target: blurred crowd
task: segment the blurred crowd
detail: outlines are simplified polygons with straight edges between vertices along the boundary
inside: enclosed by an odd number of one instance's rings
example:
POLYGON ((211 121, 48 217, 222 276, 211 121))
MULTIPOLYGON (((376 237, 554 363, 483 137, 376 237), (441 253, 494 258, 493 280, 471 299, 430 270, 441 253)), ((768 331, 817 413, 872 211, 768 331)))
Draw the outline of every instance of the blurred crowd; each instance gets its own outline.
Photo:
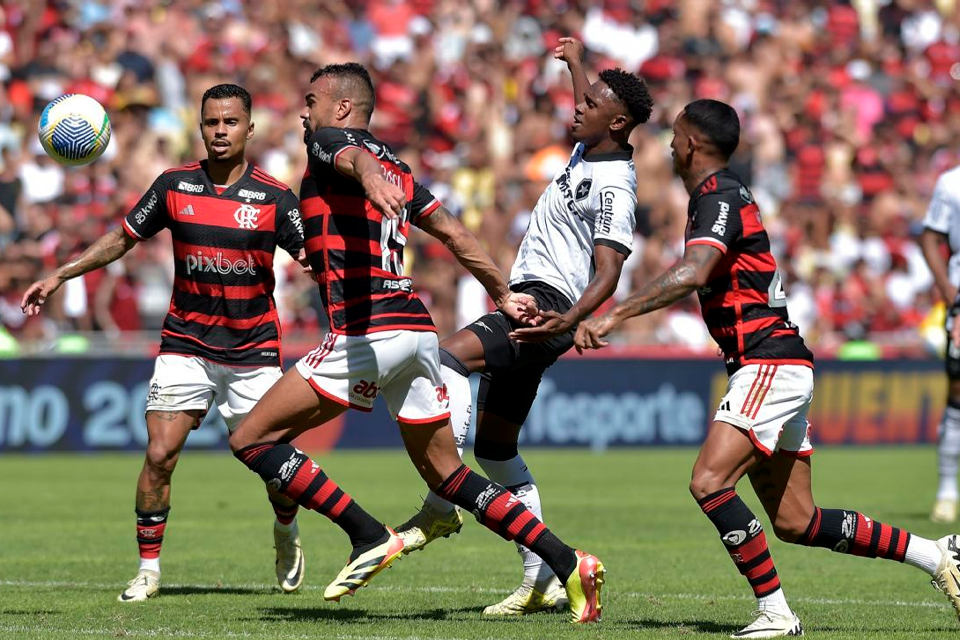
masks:
MULTIPOLYGON (((356 60, 366 64, 375 79, 378 102, 371 129, 394 148, 431 190, 478 235, 504 270, 508 271, 537 197, 569 156, 574 97, 566 66, 551 56, 558 37, 571 34, 586 42, 591 73, 617 65, 646 79, 656 103, 651 121, 633 133, 640 208, 636 242, 616 296, 623 297, 681 256, 688 194, 672 175, 669 148, 672 120, 685 103, 705 96, 734 104, 742 120, 742 138, 732 166, 753 188, 780 263, 794 320, 814 347, 825 349, 860 339, 888 345, 920 345, 921 327, 939 301, 915 240, 938 173, 960 162, 960 11, 953 0, 324 0, 3 0, 0 14, 0 323, 15 340, 48 340, 68 332, 100 332, 113 340, 130 331, 156 332, 169 304, 173 256, 166 233, 140 245, 111 267, 68 283, 37 318, 24 318, 18 304, 25 286, 78 253, 118 222, 158 173, 204 155, 198 129, 199 96, 214 83, 235 82, 251 90, 256 130, 249 156, 297 191, 305 162, 299 113, 310 72, 323 64, 356 60), (46 157, 37 143, 36 123, 44 104, 65 92, 86 93, 109 108, 114 135, 105 157, 82 169, 65 169, 46 157)), ((487 310, 489 302, 441 246, 415 231, 408 246, 407 266, 444 336, 487 310)), ((713 350, 693 297, 674 307, 633 321, 618 340, 634 345, 681 345, 713 350)), ((316 343, 324 320, 313 285, 289 259, 280 258, 278 297, 286 341, 316 343)))

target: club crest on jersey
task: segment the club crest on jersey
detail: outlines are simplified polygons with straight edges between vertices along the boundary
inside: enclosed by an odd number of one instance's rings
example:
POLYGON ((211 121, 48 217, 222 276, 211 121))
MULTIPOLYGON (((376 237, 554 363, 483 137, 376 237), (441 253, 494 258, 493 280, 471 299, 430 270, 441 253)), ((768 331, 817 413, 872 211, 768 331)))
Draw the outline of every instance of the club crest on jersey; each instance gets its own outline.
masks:
POLYGON ((248 204, 241 204, 234 214, 234 218, 238 224, 239 229, 255 229, 257 224, 257 218, 261 210, 248 204))
POLYGON ((581 200, 585 198, 589 195, 592 184, 592 179, 587 178, 580 181, 575 190, 574 196, 576 200, 581 200))

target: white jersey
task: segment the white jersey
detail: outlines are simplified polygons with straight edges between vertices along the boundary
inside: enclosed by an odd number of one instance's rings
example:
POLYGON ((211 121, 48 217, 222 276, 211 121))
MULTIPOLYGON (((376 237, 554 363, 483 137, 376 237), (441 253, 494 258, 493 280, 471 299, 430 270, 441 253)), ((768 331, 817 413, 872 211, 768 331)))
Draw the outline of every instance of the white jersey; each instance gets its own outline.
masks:
POLYGON ((960 286, 960 165, 945 172, 938 178, 934 192, 923 222, 924 227, 943 234, 948 237, 951 255, 948 264, 950 282, 955 286, 960 286))
POLYGON ((567 165, 554 179, 541 196, 532 213, 529 225, 511 272, 510 284, 533 281, 544 282, 562 293, 575 304, 594 275, 594 245, 608 246, 627 256, 631 251, 636 221, 636 176, 631 150, 583 157, 584 145, 578 142, 567 165))

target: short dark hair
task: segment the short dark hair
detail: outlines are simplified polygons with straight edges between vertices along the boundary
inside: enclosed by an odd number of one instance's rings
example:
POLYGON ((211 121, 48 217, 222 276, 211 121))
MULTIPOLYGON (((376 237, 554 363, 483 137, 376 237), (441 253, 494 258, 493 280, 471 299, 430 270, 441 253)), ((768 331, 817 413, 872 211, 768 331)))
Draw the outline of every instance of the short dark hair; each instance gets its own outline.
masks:
POLYGON ((599 77, 611 90, 617 98, 627 109, 635 124, 647 122, 652 112, 653 102, 645 81, 636 75, 618 68, 601 71, 599 77))
POLYGON ((252 98, 249 92, 244 88, 234 84, 220 84, 212 87, 205 91, 202 97, 201 106, 201 113, 208 99, 221 99, 236 98, 240 99, 244 110, 247 115, 251 115, 252 109, 252 98))
POLYGON ((341 88, 346 90, 355 101, 358 106, 364 111, 368 120, 372 114, 376 102, 374 86, 369 73, 363 65, 355 62, 350 62, 339 64, 330 64, 316 70, 310 78, 311 84, 320 78, 328 76, 336 78, 341 88))
POLYGON ((729 105, 719 101, 708 99, 701 99, 690 103, 684 109, 684 118, 693 126, 706 136, 717 148, 725 159, 729 159, 738 146, 740 137, 740 122, 736 111, 729 105))

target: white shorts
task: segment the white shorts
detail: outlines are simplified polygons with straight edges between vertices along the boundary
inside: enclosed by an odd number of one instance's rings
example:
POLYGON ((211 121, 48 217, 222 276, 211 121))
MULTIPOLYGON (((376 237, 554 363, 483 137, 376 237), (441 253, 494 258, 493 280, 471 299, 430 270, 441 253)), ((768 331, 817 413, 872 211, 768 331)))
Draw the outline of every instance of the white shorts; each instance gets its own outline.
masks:
POLYGON ((726 395, 722 399, 714 420, 728 423, 745 431, 758 449, 770 456, 774 451, 791 455, 807 456, 813 453, 807 416, 813 394, 814 383, 813 370, 809 367, 801 365, 754 364, 743 366, 729 378, 726 395))
POLYGON ((233 367, 209 361, 199 357, 175 355, 160 355, 157 359, 147 399, 146 411, 177 411, 202 410, 201 419, 214 401, 231 432, 260 399, 282 375, 281 367, 233 367))
POLYGON ((435 422, 449 417, 449 402, 440 372, 438 339, 435 333, 423 331, 394 330, 373 333, 365 336, 351 336, 329 333, 318 347, 298 361, 295 367, 319 394, 342 405, 371 412, 375 398, 382 395, 393 418, 400 422, 413 424, 435 422))

